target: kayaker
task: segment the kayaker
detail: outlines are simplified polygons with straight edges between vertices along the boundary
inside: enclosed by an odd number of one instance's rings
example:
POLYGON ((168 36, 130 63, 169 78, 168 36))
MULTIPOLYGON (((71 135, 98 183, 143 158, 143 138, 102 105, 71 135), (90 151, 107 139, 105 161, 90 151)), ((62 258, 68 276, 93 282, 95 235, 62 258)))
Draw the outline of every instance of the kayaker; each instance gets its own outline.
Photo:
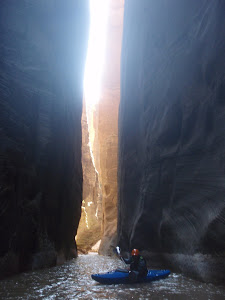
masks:
POLYGON ((128 259, 122 258, 121 254, 120 256, 126 264, 130 264, 130 269, 129 280, 133 282, 146 276, 148 272, 146 262, 143 256, 141 256, 138 249, 133 249, 131 253, 131 257, 128 259))

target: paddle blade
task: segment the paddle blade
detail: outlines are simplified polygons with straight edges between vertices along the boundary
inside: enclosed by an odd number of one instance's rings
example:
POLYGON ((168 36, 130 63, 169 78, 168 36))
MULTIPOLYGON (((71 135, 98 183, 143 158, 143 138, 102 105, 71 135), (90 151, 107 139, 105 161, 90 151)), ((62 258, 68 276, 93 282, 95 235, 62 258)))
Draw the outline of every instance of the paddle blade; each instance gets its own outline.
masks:
POLYGON ((116 251, 119 256, 120 254, 120 249, 118 245, 116 248, 116 251))

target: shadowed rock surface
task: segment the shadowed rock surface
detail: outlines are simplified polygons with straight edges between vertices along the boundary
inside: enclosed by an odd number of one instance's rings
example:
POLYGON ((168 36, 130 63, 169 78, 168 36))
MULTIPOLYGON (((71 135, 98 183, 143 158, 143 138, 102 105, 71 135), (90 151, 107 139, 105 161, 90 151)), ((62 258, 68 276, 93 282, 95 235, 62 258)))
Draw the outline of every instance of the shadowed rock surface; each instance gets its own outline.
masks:
MULTIPOLYGON (((140 1, 125 1, 124 28, 121 77, 122 82, 119 121, 119 203, 118 238, 120 244, 125 250, 134 247, 155 252, 179 253, 189 255, 197 253, 205 254, 205 262, 207 267, 207 254, 221 258, 225 252, 225 70, 225 5, 224 1, 193 0, 155 1, 144 0, 140 1)), ((182 272, 187 270, 182 257, 178 260, 172 259, 174 266, 183 266, 182 272)), ((225 268, 223 262, 213 276, 217 273, 219 278, 225 268)), ((197 259, 192 268, 192 272, 197 264, 197 259)))
POLYGON ((84 64, 87 46, 88 6, 88 1, 76 1, 68 0, 64 2, 53 0, 46 1, 2 0, 0 6, 0 162, 0 277, 21 271, 53 265, 66 258, 76 255, 76 250, 74 239, 79 221, 82 197, 81 136, 82 90, 84 64))

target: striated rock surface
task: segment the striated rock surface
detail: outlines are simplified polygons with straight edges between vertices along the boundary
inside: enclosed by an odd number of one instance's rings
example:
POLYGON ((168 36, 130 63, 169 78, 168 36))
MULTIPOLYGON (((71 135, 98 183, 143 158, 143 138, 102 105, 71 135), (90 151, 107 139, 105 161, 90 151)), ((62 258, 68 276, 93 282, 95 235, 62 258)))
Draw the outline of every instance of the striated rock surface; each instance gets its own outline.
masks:
POLYGON ((0 6, 0 162, 0 277, 21 271, 53 265, 76 254, 76 249, 74 239, 79 221, 82 197, 81 136, 82 91, 84 63, 87 45, 88 1, 76 1, 68 0, 64 2, 54 0, 44 1, 14 1, 2 0, 0 6))
MULTIPOLYGON (((160 253, 167 252, 171 254, 179 253, 183 254, 179 259, 173 260, 173 264, 186 271, 190 268, 192 272, 199 275, 201 270, 207 269, 207 255, 221 258, 225 251, 225 95, 225 2, 218 0, 214 1, 200 0, 151 1, 147 0, 139 1, 125 1, 124 28, 121 77, 122 81, 119 120, 119 202, 118 239, 122 248, 128 249, 134 247, 160 253), (204 265, 201 261, 200 269, 197 260, 190 266, 188 260, 184 263, 185 255, 192 255, 198 253, 204 254, 204 265)), ((215 267, 213 276, 224 274, 225 266, 220 263, 220 269, 215 267)))
MULTIPOLYGON (((111 254, 111 246, 115 246, 117 227, 117 170, 118 130, 118 113, 120 97, 120 62, 123 20, 123 16, 124 0, 109 0, 109 15, 107 27, 106 53, 101 86, 101 96, 98 103, 94 104, 87 101, 87 110, 86 108, 90 147, 92 154, 92 162, 90 157, 83 162, 84 178, 84 190, 85 188, 85 177, 91 178, 93 170, 93 163, 96 170, 95 176, 98 176, 100 198, 98 197, 101 213, 99 213, 101 224, 101 242, 99 250, 99 254, 111 254), (84 166, 87 162, 87 167, 84 166)), ((93 215, 89 213, 90 209, 94 209, 95 206, 83 209, 83 213, 82 218, 84 218, 83 223, 85 222, 85 215, 94 221, 93 215)), ((92 185, 87 189, 92 190, 93 199, 97 199, 95 194, 97 189, 93 186, 94 180, 92 180, 92 185)), ((85 247, 84 242, 82 247, 85 247)), ((95 200, 88 200, 95 202, 95 200)))
POLYGON ((123 20, 124 0, 111 0, 109 10, 109 19, 108 23, 106 53, 102 86, 102 95, 98 105, 98 131, 99 153, 99 178, 102 189, 102 208, 103 212, 102 233, 103 235, 101 245, 99 251, 102 254, 111 253, 111 246, 115 246, 115 242, 117 229, 117 169, 118 129, 118 113, 120 97, 120 62, 123 20))
POLYGON ((92 248, 101 238, 102 207, 102 197, 100 185, 98 178, 99 177, 97 171, 95 167, 95 163, 93 158, 93 154, 91 153, 89 132, 87 120, 86 104, 85 101, 83 105, 82 124, 82 157, 83 179, 83 193, 82 208, 82 212, 76 239, 77 243, 77 247, 79 251, 86 252, 92 248))

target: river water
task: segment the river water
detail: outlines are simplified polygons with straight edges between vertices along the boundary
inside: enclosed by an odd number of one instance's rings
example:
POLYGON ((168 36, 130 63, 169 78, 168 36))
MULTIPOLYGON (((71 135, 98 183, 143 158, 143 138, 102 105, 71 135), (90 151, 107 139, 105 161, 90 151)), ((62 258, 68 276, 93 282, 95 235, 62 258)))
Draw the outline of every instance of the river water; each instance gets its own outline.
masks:
POLYGON ((88 254, 90 255, 81 255, 77 258, 65 263, 65 264, 48 269, 25 273, 0 281, 0 299, 50 299, 128 299, 140 299, 189 300, 204 300, 225 299, 225 288, 211 284, 202 283, 185 277, 179 274, 172 273, 168 278, 148 283, 130 285, 102 285, 96 282, 91 279, 91 274, 109 271, 123 266, 122 262, 115 258, 88 254))

